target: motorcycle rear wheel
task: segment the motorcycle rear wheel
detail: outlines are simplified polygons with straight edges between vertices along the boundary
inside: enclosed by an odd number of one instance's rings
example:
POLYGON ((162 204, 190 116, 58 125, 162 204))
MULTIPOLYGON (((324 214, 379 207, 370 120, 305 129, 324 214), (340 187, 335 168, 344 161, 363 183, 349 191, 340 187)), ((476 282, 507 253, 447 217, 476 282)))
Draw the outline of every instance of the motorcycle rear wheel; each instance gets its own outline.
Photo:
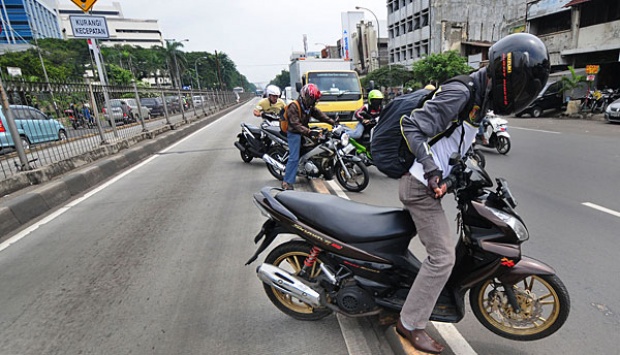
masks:
MULTIPOLYGON (((280 146, 273 146, 267 154, 273 159, 281 164, 285 166, 288 160, 288 151, 284 148, 280 146)), ((274 177, 278 180, 282 181, 284 177, 284 171, 277 168, 268 163, 267 164, 267 168, 270 173, 274 177)))
POLYGON ((334 170, 337 179, 340 185, 347 190, 353 192, 360 192, 368 186, 369 182, 369 172, 365 165, 360 161, 344 161, 345 168, 351 176, 351 178, 347 179, 346 172, 340 163, 336 163, 334 170))
POLYGON ((556 332, 565 322, 569 314, 570 304, 569 294, 561 280, 555 275, 531 275, 512 287, 521 310, 518 314, 514 311, 509 302, 502 284, 495 280, 487 280, 470 290, 469 298, 473 313, 483 326, 498 335, 508 339, 522 341, 530 341, 544 338, 556 332))
POLYGON ((511 147, 511 142, 509 138, 503 136, 499 136, 498 138, 497 136, 496 148, 499 153, 504 155, 508 153, 510 151, 511 147))
POLYGON ((239 143, 240 143, 246 148, 244 151, 240 151, 240 155, 242 160, 246 163, 250 163, 253 159, 253 157, 249 152, 247 148, 247 142, 245 140, 241 141, 240 139, 239 143))
MULTIPOLYGON (((316 308, 309 305, 268 285, 263 284, 266 293, 270 300, 279 310, 295 319, 309 321, 315 321, 324 318, 332 313, 332 310, 328 308, 316 308)), ((287 243, 279 245, 269 253, 265 260, 266 263, 279 267, 288 272, 294 275, 298 274, 304 265, 304 261, 308 256, 312 247, 310 244, 300 241, 292 241, 287 243)), ((317 276, 322 273, 319 265, 322 263, 320 255, 314 265, 305 279, 310 282, 314 282, 317 276)))

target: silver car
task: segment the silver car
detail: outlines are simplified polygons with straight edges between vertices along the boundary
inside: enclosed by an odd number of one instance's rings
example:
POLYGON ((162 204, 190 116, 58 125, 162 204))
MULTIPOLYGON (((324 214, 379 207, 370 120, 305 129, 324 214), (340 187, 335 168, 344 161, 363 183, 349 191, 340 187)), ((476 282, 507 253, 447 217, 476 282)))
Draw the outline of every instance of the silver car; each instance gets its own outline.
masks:
MULTIPOLYGON (((112 111, 112 117, 114 118, 116 125, 120 125, 138 121, 139 118, 147 119, 151 119, 150 109, 142 104, 138 105, 135 99, 127 98, 129 99, 114 99, 110 100, 110 104, 112 111)), ((107 113, 107 104, 103 109, 104 116, 111 125, 111 123, 107 113)))
POLYGON ((605 110, 604 116, 606 121, 609 122, 614 122, 619 123, 620 121, 620 99, 618 99, 609 104, 605 110))

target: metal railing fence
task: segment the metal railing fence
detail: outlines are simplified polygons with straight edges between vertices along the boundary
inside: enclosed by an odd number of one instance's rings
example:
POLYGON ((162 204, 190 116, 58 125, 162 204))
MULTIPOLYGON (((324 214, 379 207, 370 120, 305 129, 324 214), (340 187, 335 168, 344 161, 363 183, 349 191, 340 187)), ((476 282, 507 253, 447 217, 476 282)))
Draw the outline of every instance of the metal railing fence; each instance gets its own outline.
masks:
POLYGON ((138 87, 135 83, 129 86, 121 86, 78 83, 36 83, 21 81, 4 81, 0 90, 3 97, 0 130, 0 180, 10 178, 21 172, 35 169, 77 157, 84 156, 104 145, 116 144, 124 140, 131 140, 166 125, 173 129, 177 126, 189 123, 201 117, 209 116, 238 102, 248 100, 254 96, 249 93, 237 94, 231 91, 205 90, 201 91, 138 87), (12 124, 18 137, 14 139, 12 124), (108 94, 109 102, 103 98, 108 94))

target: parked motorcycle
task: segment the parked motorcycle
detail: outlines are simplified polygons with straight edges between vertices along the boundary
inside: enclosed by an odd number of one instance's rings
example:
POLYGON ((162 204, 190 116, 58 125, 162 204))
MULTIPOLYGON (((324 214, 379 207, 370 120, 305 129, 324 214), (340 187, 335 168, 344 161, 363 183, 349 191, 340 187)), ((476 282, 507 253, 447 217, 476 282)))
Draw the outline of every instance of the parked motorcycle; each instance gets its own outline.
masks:
POLYGON ((511 148, 511 143, 510 136, 507 130, 508 130, 507 120, 504 119, 490 112, 489 112, 483 122, 485 131, 484 136, 487 137, 487 142, 483 141, 482 137, 477 135, 475 143, 482 146, 496 149, 501 154, 507 154, 511 148))
MULTIPOLYGON (((297 175, 309 178, 317 178, 322 176, 327 180, 331 180, 335 176, 340 185, 348 191, 359 192, 367 188, 369 181, 369 174, 366 167, 359 157, 349 154, 355 149, 349 142, 349 137, 342 126, 336 126, 331 132, 326 129, 313 129, 320 131, 323 138, 316 141, 308 137, 303 136, 297 175)), ((279 180, 283 180, 285 168, 289 157, 288 144, 284 136, 273 131, 267 133, 275 142, 265 158, 269 172, 279 180)))
POLYGON ((260 127, 255 126, 244 122, 241 123, 241 131, 237 136, 238 140, 234 144, 240 151, 241 158, 244 162, 249 163, 255 158, 262 158, 267 153, 272 144, 270 136, 265 133, 265 128, 273 125, 270 123, 279 121, 279 117, 276 115, 268 113, 263 113, 261 116, 263 120, 260 127))
MULTIPOLYGON (((336 312, 353 317, 374 315, 385 312, 389 315, 400 311, 422 263, 407 247, 416 233, 415 223, 405 209, 367 205, 327 194, 292 191, 266 187, 254 195, 254 203, 268 219, 254 239, 255 243, 262 242, 246 265, 251 263, 272 244, 279 234, 294 234, 301 238, 287 241, 275 247, 256 271, 271 302, 283 313, 300 320, 317 320, 336 312)), ((551 267, 540 261, 521 255, 521 244, 529 239, 529 233, 521 217, 515 211, 516 203, 505 179, 497 178, 495 191, 491 179, 485 170, 478 165, 463 160, 455 153, 450 162, 453 166, 450 176, 444 180, 457 199, 457 219, 460 235, 456 248, 456 262, 449 280, 442 292, 431 316, 432 321, 457 323, 466 315, 465 295, 469 290, 469 303, 475 316, 483 326, 496 334, 509 339, 527 341, 545 338, 560 329, 569 315, 570 301, 567 289, 551 267)))
POLYGON ((617 99, 620 95, 618 89, 615 90, 607 88, 596 92, 596 95, 594 95, 595 100, 592 104, 591 111, 592 113, 601 112, 605 112, 607 106, 617 99))

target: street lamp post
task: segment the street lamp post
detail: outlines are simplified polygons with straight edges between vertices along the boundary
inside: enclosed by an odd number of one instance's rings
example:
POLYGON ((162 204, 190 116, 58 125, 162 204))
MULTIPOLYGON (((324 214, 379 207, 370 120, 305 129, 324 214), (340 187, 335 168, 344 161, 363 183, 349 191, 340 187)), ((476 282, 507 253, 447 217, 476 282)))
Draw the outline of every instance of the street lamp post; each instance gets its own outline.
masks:
POLYGON ((199 93, 201 90, 200 82, 199 80, 198 69, 197 64, 199 60, 204 59, 209 59, 206 57, 200 57, 195 60, 195 67, 196 77, 198 88, 199 93))
POLYGON ((379 68, 380 58, 380 27, 378 19, 375 13, 371 10, 367 8, 359 6, 356 6, 355 9, 360 10, 360 9, 365 10, 369 12, 375 17, 377 28, 377 68, 379 68))

